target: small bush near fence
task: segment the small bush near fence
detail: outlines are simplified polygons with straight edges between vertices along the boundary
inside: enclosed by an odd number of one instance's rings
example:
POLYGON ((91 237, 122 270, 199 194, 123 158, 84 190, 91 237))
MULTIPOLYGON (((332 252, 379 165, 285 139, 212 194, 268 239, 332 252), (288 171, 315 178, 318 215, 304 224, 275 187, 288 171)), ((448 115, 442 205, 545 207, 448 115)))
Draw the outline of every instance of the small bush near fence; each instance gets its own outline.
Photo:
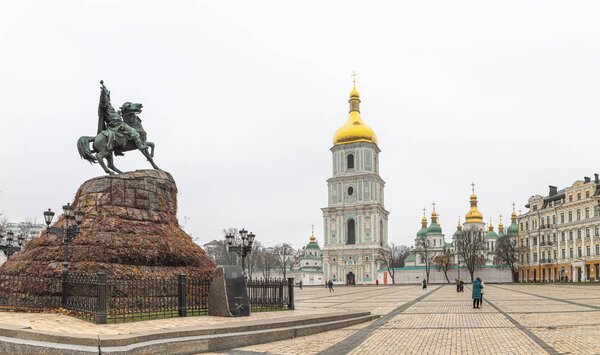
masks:
MULTIPOLYGON (((50 277, 36 277, 21 275, 0 275, 0 310, 11 311, 46 311, 55 310, 62 306, 71 315, 98 323, 115 323, 183 316, 207 315, 208 311, 208 295, 211 279, 206 277, 180 275, 176 276, 147 278, 133 277, 117 277, 107 278, 106 274, 67 274, 64 278, 50 277)), ((247 289, 252 312, 293 309, 293 279, 247 279, 247 289)))

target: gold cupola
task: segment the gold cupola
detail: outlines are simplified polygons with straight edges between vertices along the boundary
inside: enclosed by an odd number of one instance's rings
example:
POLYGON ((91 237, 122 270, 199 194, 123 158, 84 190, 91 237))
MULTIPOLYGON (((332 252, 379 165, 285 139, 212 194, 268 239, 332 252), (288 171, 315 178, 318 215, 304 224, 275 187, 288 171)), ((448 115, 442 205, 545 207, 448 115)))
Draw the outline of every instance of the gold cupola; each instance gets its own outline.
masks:
POLYGON ((499 218, 499 222, 498 229, 500 233, 503 233, 504 231, 504 227, 502 221, 502 216, 500 213, 499 218))
POLYGON ((360 97, 355 85, 355 80, 353 88, 350 94, 349 105, 350 105, 349 116, 347 122, 335 132, 333 139, 333 144, 336 145, 362 141, 369 142, 376 144, 378 143, 376 135, 372 129, 362 121, 360 114, 360 97))
POLYGON ((466 214, 465 219, 466 219, 465 223, 483 223, 483 217, 482 213, 478 210, 477 206, 477 202, 478 203, 476 194, 474 192, 474 182, 472 185, 473 191, 472 195, 470 197, 470 209, 468 213, 466 214))

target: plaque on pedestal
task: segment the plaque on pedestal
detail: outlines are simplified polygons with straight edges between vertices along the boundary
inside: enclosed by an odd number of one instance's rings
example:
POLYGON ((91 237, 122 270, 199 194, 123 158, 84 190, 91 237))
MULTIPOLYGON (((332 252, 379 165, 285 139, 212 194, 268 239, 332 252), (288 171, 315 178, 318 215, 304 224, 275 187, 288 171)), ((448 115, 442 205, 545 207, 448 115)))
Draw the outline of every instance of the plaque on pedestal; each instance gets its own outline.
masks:
POLYGON ((246 288, 245 278, 241 268, 236 266, 224 266, 216 269, 209 291, 208 304, 208 314, 215 316, 233 317, 246 316, 250 316, 250 309, 248 296, 246 288))

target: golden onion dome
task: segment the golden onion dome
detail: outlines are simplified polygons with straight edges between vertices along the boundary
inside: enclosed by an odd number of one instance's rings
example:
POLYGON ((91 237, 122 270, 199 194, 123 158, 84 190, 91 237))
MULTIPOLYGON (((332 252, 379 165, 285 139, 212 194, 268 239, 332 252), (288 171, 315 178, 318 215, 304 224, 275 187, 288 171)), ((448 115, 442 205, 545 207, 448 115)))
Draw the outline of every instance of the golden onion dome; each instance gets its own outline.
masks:
POLYGON ((376 144, 378 143, 377 138, 373 130, 361 120, 359 105, 360 103, 359 94, 354 84, 353 90, 351 91, 349 100, 350 108, 349 117, 346 123, 335 132, 333 139, 333 144, 335 145, 361 141, 370 142, 376 144))
POLYGON ((471 206, 469 212, 466 214, 465 219, 466 219, 465 223, 483 223, 483 217, 482 213, 478 210, 477 205, 477 196, 473 193, 470 197, 470 202, 471 206))

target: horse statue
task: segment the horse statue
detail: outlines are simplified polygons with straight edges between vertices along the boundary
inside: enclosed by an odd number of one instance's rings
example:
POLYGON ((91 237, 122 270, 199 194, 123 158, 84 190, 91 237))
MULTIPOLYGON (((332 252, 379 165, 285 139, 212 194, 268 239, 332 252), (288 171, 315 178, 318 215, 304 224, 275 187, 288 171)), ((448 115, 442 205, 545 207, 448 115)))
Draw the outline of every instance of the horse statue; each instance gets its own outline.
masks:
POLYGON ((116 168, 113 161, 113 155, 124 155, 124 152, 138 149, 147 159, 154 169, 160 170, 153 160, 155 146, 153 142, 146 141, 147 135, 141 124, 141 120, 138 115, 143 107, 141 103, 125 102, 118 112, 113 108, 110 99, 110 91, 104 86, 104 82, 100 80, 101 88, 100 100, 98 110, 98 131, 96 137, 88 136, 83 136, 78 139, 77 146, 81 158, 85 159, 92 164, 98 162, 105 172, 112 175, 116 173, 121 174, 123 172, 116 168), (93 149, 90 151, 90 143, 93 143, 93 149), (148 147, 152 149, 148 153, 148 147), (107 164, 103 163, 106 158, 107 164))

